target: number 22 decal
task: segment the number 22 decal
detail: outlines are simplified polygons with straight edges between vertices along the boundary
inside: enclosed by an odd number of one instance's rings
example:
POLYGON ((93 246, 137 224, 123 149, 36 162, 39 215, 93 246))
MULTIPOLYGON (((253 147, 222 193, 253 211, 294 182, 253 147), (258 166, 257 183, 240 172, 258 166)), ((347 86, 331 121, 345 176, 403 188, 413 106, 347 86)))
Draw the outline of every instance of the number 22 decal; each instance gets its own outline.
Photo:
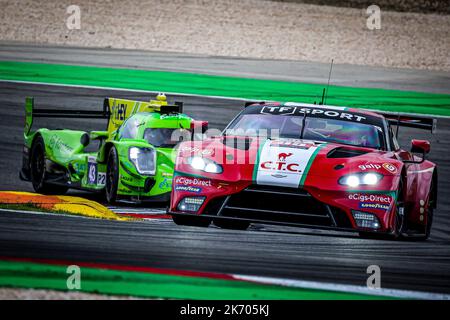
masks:
POLYGON ((106 183, 106 173, 99 173, 98 176, 98 184, 101 185, 105 185, 106 183))

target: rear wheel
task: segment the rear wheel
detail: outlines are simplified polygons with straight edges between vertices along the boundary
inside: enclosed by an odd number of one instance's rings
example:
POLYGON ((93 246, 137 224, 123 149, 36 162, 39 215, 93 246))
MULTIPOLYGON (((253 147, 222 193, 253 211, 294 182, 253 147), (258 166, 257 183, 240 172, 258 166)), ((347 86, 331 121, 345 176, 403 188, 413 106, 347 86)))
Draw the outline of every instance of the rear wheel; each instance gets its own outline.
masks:
POLYGON ((108 203, 112 204, 116 202, 117 200, 118 181, 119 177, 118 158, 117 150, 113 146, 109 151, 107 163, 105 193, 106 199, 108 203))
POLYGON ((50 184, 45 181, 47 177, 45 151, 45 145, 43 140, 41 136, 38 136, 35 140, 33 144, 31 149, 30 160, 30 171, 31 181, 34 189, 37 193, 48 194, 64 194, 68 191, 68 187, 58 185, 54 185, 50 184))
POLYGON ((211 219, 198 217, 180 216, 177 216, 173 215, 172 218, 175 224, 180 225, 188 226, 207 227, 211 224, 211 219))
POLYGON ((213 221, 215 226, 225 229, 243 230, 246 230, 250 226, 250 222, 239 220, 229 220, 221 219, 217 219, 213 221))

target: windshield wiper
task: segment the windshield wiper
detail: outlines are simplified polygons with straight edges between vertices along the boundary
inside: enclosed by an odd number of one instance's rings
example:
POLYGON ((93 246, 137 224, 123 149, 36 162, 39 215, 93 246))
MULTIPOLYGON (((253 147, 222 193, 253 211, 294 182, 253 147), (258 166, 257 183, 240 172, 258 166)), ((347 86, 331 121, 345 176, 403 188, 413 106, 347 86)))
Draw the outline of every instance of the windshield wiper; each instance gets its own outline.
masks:
POLYGON ((301 141, 303 139, 305 126, 307 113, 305 108, 304 111, 304 115, 302 121, 302 125, 300 137, 301 141))
POLYGON ((156 147, 163 148, 171 148, 175 146, 177 144, 169 143, 163 143, 165 144, 161 144, 158 146, 156 147))

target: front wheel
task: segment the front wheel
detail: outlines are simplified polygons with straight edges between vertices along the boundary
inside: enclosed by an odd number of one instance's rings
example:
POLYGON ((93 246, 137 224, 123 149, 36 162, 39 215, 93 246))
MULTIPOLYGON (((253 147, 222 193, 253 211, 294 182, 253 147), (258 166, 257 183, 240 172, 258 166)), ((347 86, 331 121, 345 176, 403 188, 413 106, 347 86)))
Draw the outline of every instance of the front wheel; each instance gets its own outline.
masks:
POLYGON ((396 208, 394 220, 394 224, 393 229, 391 233, 383 233, 359 232, 359 236, 362 238, 369 239, 390 240, 402 238, 402 234, 406 228, 406 220, 403 196, 404 198, 401 186, 398 193, 399 197, 396 203, 396 208))
POLYGON ((395 223, 394 230, 390 233, 363 232, 359 232, 359 236, 362 238, 366 239, 385 240, 390 240, 401 239, 402 237, 402 231, 404 228, 404 223, 405 219, 403 213, 403 207, 397 207, 395 219, 395 223))
POLYGON ((107 164, 106 177, 105 194, 107 202, 111 204, 115 203, 117 201, 118 179, 119 179, 118 156, 116 148, 112 147, 109 152, 108 157, 107 164))

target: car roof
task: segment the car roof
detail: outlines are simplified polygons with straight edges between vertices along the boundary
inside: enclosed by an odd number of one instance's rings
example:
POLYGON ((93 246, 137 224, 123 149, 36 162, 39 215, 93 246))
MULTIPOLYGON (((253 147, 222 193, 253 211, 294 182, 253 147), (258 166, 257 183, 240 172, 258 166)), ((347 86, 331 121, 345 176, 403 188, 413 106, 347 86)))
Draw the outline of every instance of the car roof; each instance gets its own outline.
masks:
POLYGON ((351 113, 355 113, 367 115, 379 118, 384 120, 384 116, 373 111, 365 109, 355 108, 343 106, 328 105, 314 104, 295 102, 256 102, 254 103, 246 104, 246 107, 251 106, 259 106, 263 107, 272 106, 295 106, 299 107, 312 108, 328 110, 346 111, 351 113))
POLYGON ((296 106, 313 108, 317 108, 329 110, 337 110, 351 112, 368 115, 373 117, 377 117, 382 119, 385 118, 381 115, 375 112, 370 111, 365 109, 354 108, 343 106, 326 105, 322 105, 303 103, 290 102, 286 102, 281 104, 281 105, 288 106, 296 106))
POLYGON ((334 111, 362 116, 367 116, 377 122, 380 122, 385 120, 384 116, 375 112, 366 109, 352 108, 344 106, 325 105, 293 102, 257 102, 255 103, 250 103, 246 104, 246 108, 249 107, 258 107, 258 106, 262 108, 267 107, 284 107, 282 106, 291 107, 307 108, 316 109, 320 109, 326 111, 334 111))

